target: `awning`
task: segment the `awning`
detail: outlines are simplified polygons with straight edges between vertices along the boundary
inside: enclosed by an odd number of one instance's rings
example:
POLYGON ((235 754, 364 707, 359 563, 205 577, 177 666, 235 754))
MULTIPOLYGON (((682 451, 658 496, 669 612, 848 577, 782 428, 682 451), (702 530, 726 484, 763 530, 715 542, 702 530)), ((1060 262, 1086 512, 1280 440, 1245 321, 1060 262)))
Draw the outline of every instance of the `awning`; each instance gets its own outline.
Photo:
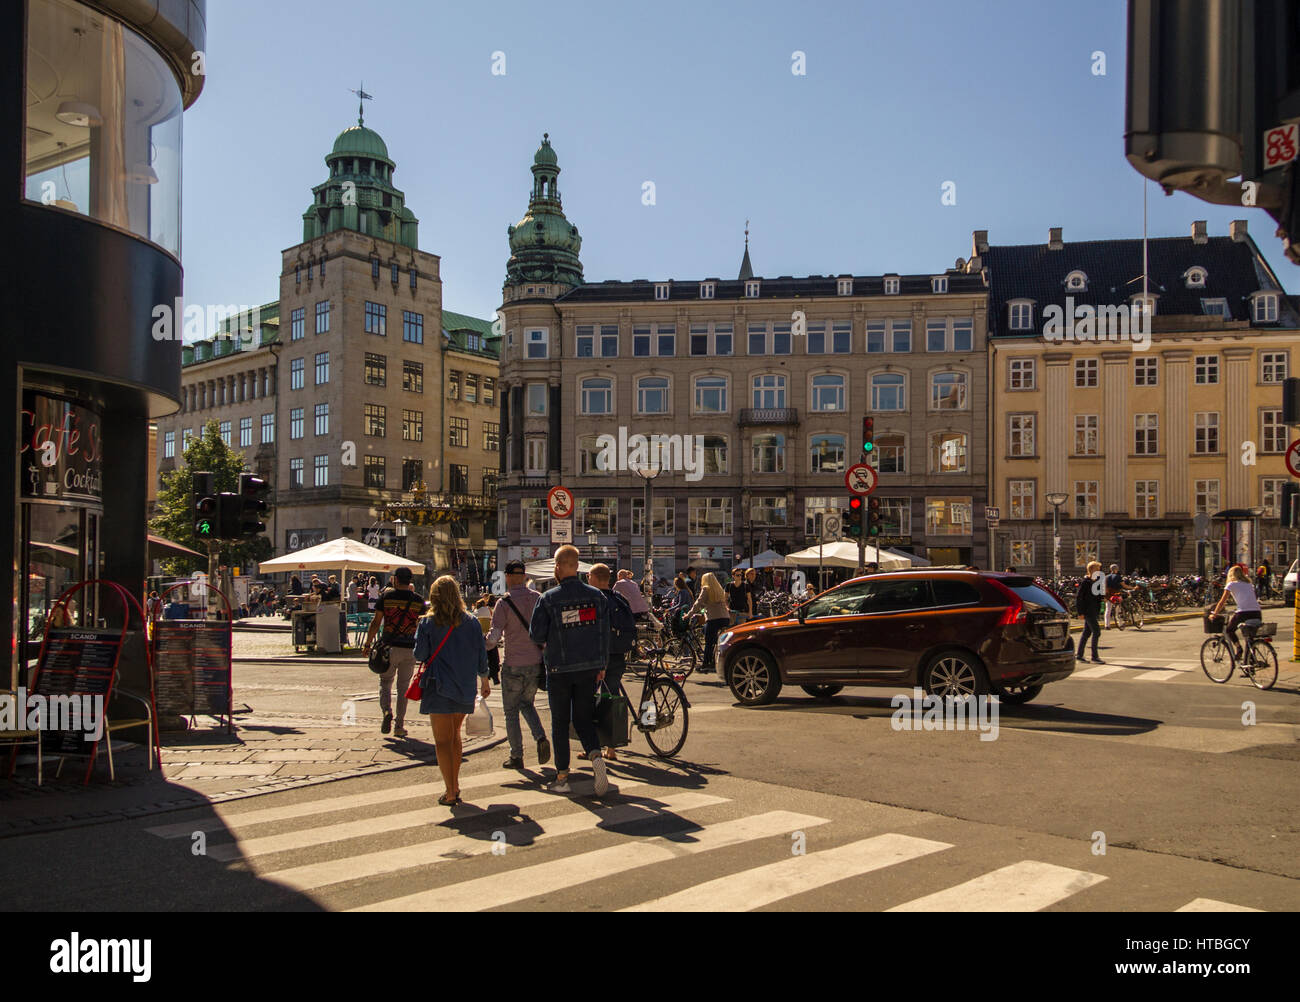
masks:
POLYGON ((170 556, 180 555, 206 558, 206 555, 160 537, 150 534, 146 536, 148 555, 148 559, 160 559, 170 556))

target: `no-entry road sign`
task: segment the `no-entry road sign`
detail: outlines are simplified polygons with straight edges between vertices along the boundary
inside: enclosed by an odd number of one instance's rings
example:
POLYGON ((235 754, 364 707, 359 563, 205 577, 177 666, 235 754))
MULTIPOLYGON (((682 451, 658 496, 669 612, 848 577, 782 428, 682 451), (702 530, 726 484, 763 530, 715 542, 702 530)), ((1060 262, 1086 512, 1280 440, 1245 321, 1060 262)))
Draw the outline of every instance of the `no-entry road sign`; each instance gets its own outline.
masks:
POLYGON ((1300 478, 1300 439, 1291 443, 1286 454, 1285 459, 1288 470, 1295 477, 1300 478))
POLYGON ((860 495, 869 495, 875 491, 877 484, 877 475, 874 468, 866 464, 856 464, 848 469, 845 478, 846 487, 851 491, 860 495))
POLYGON ((549 510, 552 516, 557 519, 566 519, 571 516, 574 506, 574 496, 570 490, 560 485, 549 490, 547 501, 549 510))

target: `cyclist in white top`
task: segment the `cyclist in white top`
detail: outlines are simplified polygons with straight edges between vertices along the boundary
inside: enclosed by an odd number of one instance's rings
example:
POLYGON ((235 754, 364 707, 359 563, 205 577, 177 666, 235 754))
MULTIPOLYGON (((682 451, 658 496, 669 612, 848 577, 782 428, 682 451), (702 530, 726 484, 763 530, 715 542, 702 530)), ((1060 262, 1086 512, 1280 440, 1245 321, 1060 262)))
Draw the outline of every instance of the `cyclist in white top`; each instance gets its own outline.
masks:
POLYGON ((1245 573, 1240 566, 1235 565, 1229 570, 1224 591, 1218 602, 1213 609, 1211 615, 1216 616, 1220 614, 1229 598, 1233 599, 1236 609, 1227 626, 1226 633, 1233 645, 1238 656, 1242 653, 1235 629, 1243 622, 1253 620, 1262 622, 1262 613, 1254 588, 1247 579, 1245 573))

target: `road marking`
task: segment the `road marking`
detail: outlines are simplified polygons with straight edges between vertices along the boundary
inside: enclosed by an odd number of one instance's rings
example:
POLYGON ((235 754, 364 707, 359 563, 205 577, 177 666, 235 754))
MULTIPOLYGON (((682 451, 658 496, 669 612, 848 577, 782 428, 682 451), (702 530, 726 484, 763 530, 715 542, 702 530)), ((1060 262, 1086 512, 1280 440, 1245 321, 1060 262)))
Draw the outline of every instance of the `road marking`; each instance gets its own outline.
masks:
POLYGON ((1125 670, 1123 666, 1105 665, 1095 667, 1081 671, 1075 671, 1069 678, 1100 678, 1116 672, 1125 670))
MULTIPOLYGON (((489 853, 499 843, 483 834, 476 836, 456 835, 438 838, 407 846, 273 871, 258 871, 260 877, 299 891, 309 891, 356 879, 377 876, 408 869, 425 867, 489 853)), ((536 822, 516 822, 502 827, 507 845, 524 848, 562 836, 598 830, 602 827, 622 825, 659 815, 728 803, 726 798, 692 792, 664 795, 598 809, 586 809, 546 819, 543 831, 535 831, 536 822), (509 840, 513 829, 519 829, 526 825, 529 841, 517 845, 509 840)))
POLYGON ((1206 898, 1197 898, 1176 910, 1179 912, 1260 912, 1261 910, 1206 898))
POLYGON ((929 912, 934 911, 957 912, 1035 912, 1108 879, 1101 875, 1031 860, 1025 860, 940 891, 891 908, 890 912, 929 912))
POLYGON ((778 811, 709 826, 686 834, 690 841, 674 841, 669 835, 647 842, 632 842, 409 895, 355 909, 361 911, 480 911, 551 893, 685 855, 695 854, 829 823, 828 819, 782 811, 778 811))
POLYGON ((792 858, 719 878, 691 888, 628 908, 623 911, 747 911, 862 874, 952 847, 947 843, 889 833, 805 856, 792 858))
POLYGON ((1134 677, 1135 681, 1163 682, 1175 678, 1179 677, 1187 672, 1187 669, 1171 669, 1167 670, 1156 670, 1144 672, 1134 677))

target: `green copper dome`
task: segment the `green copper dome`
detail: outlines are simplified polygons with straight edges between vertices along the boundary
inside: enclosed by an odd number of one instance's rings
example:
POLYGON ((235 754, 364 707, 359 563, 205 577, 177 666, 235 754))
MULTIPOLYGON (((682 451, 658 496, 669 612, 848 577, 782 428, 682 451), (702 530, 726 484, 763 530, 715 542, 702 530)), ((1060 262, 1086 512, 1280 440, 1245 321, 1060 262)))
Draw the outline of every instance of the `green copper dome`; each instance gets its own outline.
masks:
POLYGON ((577 228, 565 218, 558 188, 558 159, 546 134, 535 156, 531 170, 534 177, 528 210, 518 224, 508 228, 511 256, 508 262, 506 284, 515 285, 538 281, 573 286, 582 285, 584 281, 580 255, 582 241, 577 228))
POLYGON ((418 220, 406 204, 404 193, 393 185, 393 177, 397 169, 382 138, 360 121, 339 135, 325 161, 330 170, 327 180, 313 188, 313 203, 304 214, 304 242, 341 230, 352 231, 418 250, 418 220))
POLYGON ((535 155, 534 160, 534 165, 555 166, 558 164, 558 159, 556 154, 549 141, 549 134, 544 134, 543 142, 539 147, 535 155))
POLYGON ((334 144, 331 156, 346 155, 359 155, 386 160, 390 160, 388 149, 382 138, 374 131, 366 127, 359 125, 348 129, 339 135, 334 144))

